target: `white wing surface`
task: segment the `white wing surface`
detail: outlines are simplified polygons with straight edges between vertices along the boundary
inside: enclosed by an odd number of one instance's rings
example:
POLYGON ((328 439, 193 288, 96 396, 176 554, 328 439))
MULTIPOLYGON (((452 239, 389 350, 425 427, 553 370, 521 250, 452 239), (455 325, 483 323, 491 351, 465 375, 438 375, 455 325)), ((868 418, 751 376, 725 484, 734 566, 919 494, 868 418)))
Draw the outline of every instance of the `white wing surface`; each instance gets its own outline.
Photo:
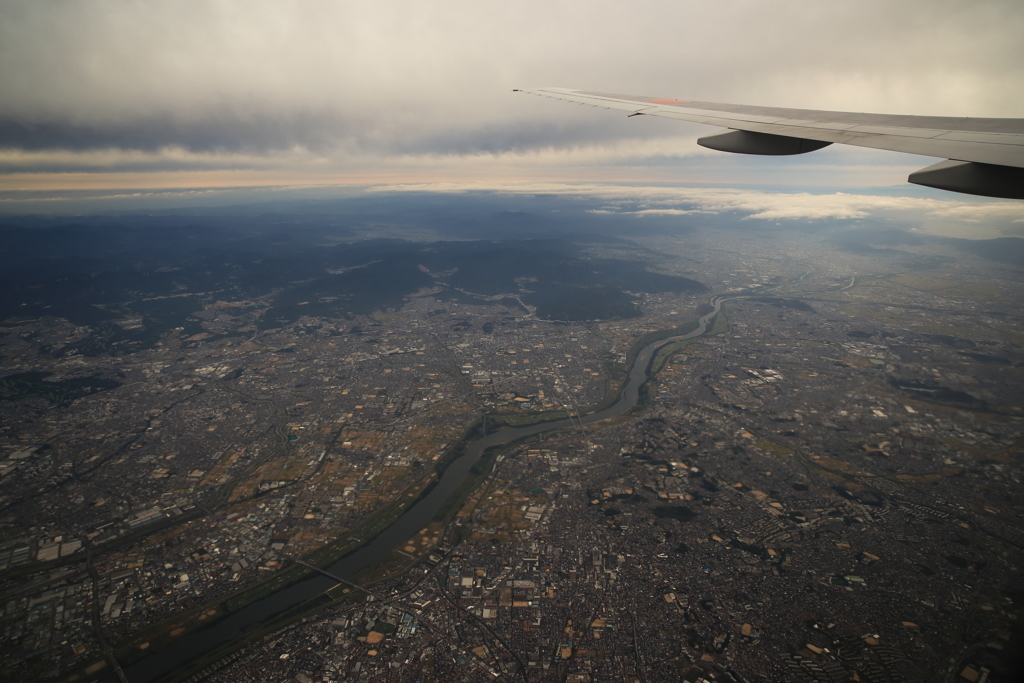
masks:
POLYGON ((738 153, 780 155, 810 152, 833 143, 846 144, 942 158, 947 160, 910 175, 910 182, 964 193, 1024 200, 1024 119, 914 116, 807 110, 739 105, 613 94, 556 88, 541 88, 520 91, 542 96, 627 112, 629 116, 643 115, 670 118, 723 127, 726 131, 699 139, 698 143, 709 148, 738 153))

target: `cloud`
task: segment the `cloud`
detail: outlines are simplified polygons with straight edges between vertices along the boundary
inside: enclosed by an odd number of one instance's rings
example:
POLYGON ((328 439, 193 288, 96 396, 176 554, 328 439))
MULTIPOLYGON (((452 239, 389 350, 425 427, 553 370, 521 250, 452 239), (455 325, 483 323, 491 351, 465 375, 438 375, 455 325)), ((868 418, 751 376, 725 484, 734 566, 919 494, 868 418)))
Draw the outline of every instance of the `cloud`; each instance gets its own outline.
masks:
POLYGON ((587 153, 628 160, 639 156, 628 148, 692 137, 706 128, 670 122, 628 120, 617 114, 512 94, 512 87, 550 85, 783 106, 976 116, 1015 116, 1024 110, 1024 11, 1017 2, 962 3, 949 0, 862 0, 809 4, 801 0, 704 2, 652 0, 624 3, 595 0, 582 12, 578 0, 392 2, 243 0, 152 2, 136 0, 64 0, 58 4, 11 0, 0 4, 0 148, 24 153, 21 168, 52 169, 44 154, 61 150, 82 156, 131 152, 150 157, 154 169, 170 159, 168 150, 193 157, 186 164, 230 165, 232 159, 267 157, 284 164, 326 157, 335 164, 428 162, 438 157, 522 156, 523 162, 563 153, 585 164, 587 153))
POLYGON ((696 209, 687 210, 679 209, 644 209, 636 211, 617 211, 610 209, 596 209, 587 211, 588 213, 608 215, 616 214, 621 215, 648 216, 678 216, 709 213, 718 213, 715 211, 704 210, 696 209))
POLYGON ((1024 221, 1024 202, 952 197, 944 199, 837 193, 822 194, 779 192, 724 188, 641 186, 603 184, 503 183, 476 182, 472 183, 452 183, 384 185, 373 188, 369 192, 423 192, 446 193, 489 192, 511 195, 551 194, 600 201, 605 204, 594 212, 638 217, 736 213, 750 221, 906 221, 914 232, 978 239, 1018 234, 1024 221))

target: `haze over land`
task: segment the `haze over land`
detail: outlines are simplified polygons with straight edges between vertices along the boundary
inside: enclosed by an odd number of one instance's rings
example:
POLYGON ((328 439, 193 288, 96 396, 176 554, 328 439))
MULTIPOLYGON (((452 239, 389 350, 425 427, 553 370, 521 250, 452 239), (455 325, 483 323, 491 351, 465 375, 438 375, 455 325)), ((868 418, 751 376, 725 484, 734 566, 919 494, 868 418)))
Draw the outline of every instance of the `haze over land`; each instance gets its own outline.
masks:
MULTIPOLYGON (((133 683, 191 678, 214 681, 347 680, 352 671, 377 679, 671 680, 714 673, 721 680, 938 680, 987 669, 995 680, 1011 680, 1021 564, 1020 431, 1024 239, 972 240, 925 233, 926 220, 964 225, 965 203, 843 195, 844 205, 820 205, 813 195, 585 184, 496 186, 487 191, 451 184, 382 188, 347 197, 290 199, 238 207, 8 218, 0 228, 2 266, 0 552, 5 670, 13 677, 95 681, 119 664, 133 683), (636 371, 650 377, 629 411, 598 420, 636 371), (518 429, 528 431, 507 445, 476 453, 471 444, 518 429), (349 584, 308 573, 296 560, 327 568, 349 584), (367 584, 375 600, 348 586, 367 584)), ((1012 231, 1015 204, 989 203, 988 229, 1012 231)))

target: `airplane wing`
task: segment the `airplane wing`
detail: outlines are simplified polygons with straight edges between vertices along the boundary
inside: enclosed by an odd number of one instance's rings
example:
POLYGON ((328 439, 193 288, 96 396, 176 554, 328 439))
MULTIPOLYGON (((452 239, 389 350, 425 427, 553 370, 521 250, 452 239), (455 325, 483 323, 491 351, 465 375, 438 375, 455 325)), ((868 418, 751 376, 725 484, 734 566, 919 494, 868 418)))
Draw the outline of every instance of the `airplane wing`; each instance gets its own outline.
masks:
POLYGON ((748 154, 783 155, 806 153, 836 143, 902 152, 947 159, 909 175, 908 182, 962 193, 1024 200, 1024 119, 915 116, 841 112, 750 106, 613 94, 557 88, 541 88, 516 91, 627 112, 628 116, 649 115, 724 127, 726 131, 698 139, 698 144, 716 150, 748 154))

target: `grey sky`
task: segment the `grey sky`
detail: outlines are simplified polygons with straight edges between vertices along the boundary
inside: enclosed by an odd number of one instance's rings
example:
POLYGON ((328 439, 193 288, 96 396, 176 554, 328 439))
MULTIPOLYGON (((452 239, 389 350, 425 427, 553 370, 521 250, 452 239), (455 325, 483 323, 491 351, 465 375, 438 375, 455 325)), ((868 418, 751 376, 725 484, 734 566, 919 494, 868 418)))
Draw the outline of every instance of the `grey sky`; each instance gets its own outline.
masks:
MULTIPOLYGON (((1024 117, 1024 11, 1017 2, 874 1, 839 2, 541 1, 344 2, 67 0, 60 2, 0 2, 0 171, 10 176, 28 171, 257 169, 311 178, 321 173, 402 168, 403 177, 437 178, 438 170, 504 165, 508 176, 537 164, 584 171, 595 164, 641 166, 648 158, 697 154, 692 138, 711 129, 665 121, 625 121, 621 115, 510 93, 511 88, 549 85, 752 104, 939 115, 1024 117)), ((886 156, 838 156, 839 163, 885 163, 886 156)))

